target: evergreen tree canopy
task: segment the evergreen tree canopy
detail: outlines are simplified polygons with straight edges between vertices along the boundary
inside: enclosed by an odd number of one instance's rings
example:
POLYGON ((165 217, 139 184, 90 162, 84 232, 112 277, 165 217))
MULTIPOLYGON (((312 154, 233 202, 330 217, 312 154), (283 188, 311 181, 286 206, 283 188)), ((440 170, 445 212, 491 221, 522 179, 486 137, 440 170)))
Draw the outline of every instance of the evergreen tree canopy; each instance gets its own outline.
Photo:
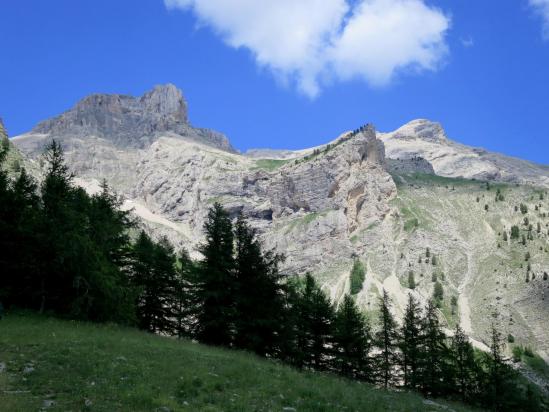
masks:
POLYGON ((379 351, 375 358, 376 366, 376 380, 386 388, 397 383, 399 379, 398 366, 400 362, 400 358, 398 349, 399 335, 396 322, 391 312, 391 303, 387 292, 384 288, 383 294, 380 300, 379 330, 375 334, 374 342, 379 351))
POLYGON ((219 203, 215 203, 209 212, 204 227, 206 242, 198 248, 204 259, 199 262, 197 269, 198 273, 195 292, 199 305, 197 309, 197 324, 198 328, 196 335, 201 342, 209 344, 231 346, 234 333, 235 311, 235 264, 233 255, 234 239, 232 224, 228 214, 219 203))
POLYGON ((335 314, 333 344, 334 348, 335 368, 343 375, 351 378, 368 380, 372 380, 372 375, 371 364, 369 354, 371 347, 371 342, 372 338, 369 324, 359 310, 351 296, 347 295, 335 314))

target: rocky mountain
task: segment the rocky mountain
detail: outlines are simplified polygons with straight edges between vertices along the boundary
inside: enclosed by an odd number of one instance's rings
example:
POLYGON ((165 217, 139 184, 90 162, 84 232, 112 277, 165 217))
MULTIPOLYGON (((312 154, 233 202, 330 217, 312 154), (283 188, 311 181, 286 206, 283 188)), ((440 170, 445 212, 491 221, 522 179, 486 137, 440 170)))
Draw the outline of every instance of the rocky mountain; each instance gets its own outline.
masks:
POLYGON ((531 345, 546 359, 549 353, 548 314, 549 281, 543 273, 549 271, 549 203, 546 191, 546 167, 464 146, 449 140, 440 125, 423 120, 414 121, 392 133, 377 133, 371 124, 343 134, 326 145, 300 151, 255 150, 244 155, 234 152, 226 139, 216 143, 187 124, 185 101, 172 85, 158 88, 138 99, 119 96, 91 96, 60 117, 42 123, 29 133, 12 139, 33 167, 40 164, 39 148, 50 138, 60 139, 66 149, 67 161, 78 177, 77 183, 93 192, 104 178, 126 199, 124 207, 133 210, 153 234, 168 236, 177 245, 193 251, 202 239, 202 226, 209 207, 219 201, 234 216, 242 212, 258 230, 265 245, 287 255, 283 270, 290 275, 313 272, 336 303, 349 291, 349 274, 354 259, 360 259, 366 267, 366 279, 356 300, 367 313, 375 309, 381 289, 388 289, 397 313, 402 313, 409 292, 425 303, 439 282, 445 292, 440 308, 442 317, 451 329, 458 321, 475 339, 478 346, 488 341, 488 330, 495 310, 504 333, 513 335, 518 343, 531 345), (503 237, 516 224, 525 240, 503 237), (517 207, 522 203, 529 209, 525 215, 517 207), (410 288, 410 277, 415 279, 415 288, 410 288))
POLYGON ((148 147, 160 134, 170 133, 175 136, 182 136, 220 149, 234 152, 227 138, 221 134, 211 130, 191 127, 188 118, 187 104, 181 92, 173 85, 158 86, 138 98, 132 96, 120 95, 94 94, 80 101, 70 110, 52 119, 41 122, 27 136, 21 136, 18 143, 28 153, 42 150, 42 142, 55 136, 68 148, 80 140, 93 138, 103 140, 120 149, 148 147))
POLYGON ((549 187, 549 166, 536 164, 528 161, 490 152, 481 148, 469 147, 450 140, 440 124, 421 119, 413 121, 390 133, 379 133, 378 137, 384 142, 388 157, 392 159, 410 159, 419 156, 430 162, 436 174, 448 177, 460 177, 472 179, 489 180, 549 187))

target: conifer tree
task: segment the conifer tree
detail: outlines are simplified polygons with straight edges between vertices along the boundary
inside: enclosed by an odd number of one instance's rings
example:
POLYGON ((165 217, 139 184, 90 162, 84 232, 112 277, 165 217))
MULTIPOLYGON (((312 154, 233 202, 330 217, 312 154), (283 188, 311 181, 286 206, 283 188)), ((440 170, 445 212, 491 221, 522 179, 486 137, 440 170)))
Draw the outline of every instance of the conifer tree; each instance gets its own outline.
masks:
POLYGON ((400 335, 401 366, 403 374, 403 383, 406 388, 414 390, 419 388, 421 383, 421 368, 423 339, 421 327, 421 315, 418 302, 414 299, 413 295, 409 294, 400 335))
POLYGON ((173 333, 174 329, 173 318, 174 320, 173 305, 174 296, 173 292, 176 278, 175 267, 175 255, 172 247, 164 237, 157 244, 142 230, 133 249, 132 276, 133 284, 137 290, 137 312, 138 324, 141 329, 156 333, 160 332, 167 333, 173 333))
POLYGON ((490 354, 485 355, 485 361, 487 372, 487 388, 483 391, 487 405, 495 411, 520 410, 523 402, 520 389, 516 383, 516 372, 508 365, 504 355, 504 350, 505 344, 501 334, 495 325, 492 323, 491 334, 490 354))
POLYGON ((278 269, 278 264, 284 258, 271 252, 263 252, 255 232, 246 222, 244 218, 240 216, 235 226, 235 238, 236 242, 235 265, 235 346, 252 351, 260 355, 274 354, 276 348, 279 324, 278 314, 283 310, 281 279, 278 269))
POLYGON ((447 348, 445 342, 445 335, 442 330, 438 316, 436 304, 433 299, 428 302, 422 324, 424 336, 424 353, 422 369, 422 375, 423 379, 422 386, 422 391, 433 396, 437 396, 443 393, 448 384, 447 379, 447 373, 448 371, 446 363, 447 355, 447 348))
POLYGON ((416 285, 415 279, 413 271, 409 271, 408 276, 408 288, 413 289, 415 289, 416 285))
POLYGON ((204 227, 206 238, 206 242, 198 248, 204 259, 198 263, 197 283, 194 287, 197 300, 199 303, 197 307, 197 327, 196 336, 202 342, 208 344, 230 346, 234 337, 235 291, 235 282, 233 250, 234 237, 232 224, 228 214, 219 203, 215 203, 209 211, 204 227))
POLYGON ((333 338, 334 362, 336 370, 342 375, 350 378, 371 381, 373 377, 372 375, 371 364, 369 355, 372 337, 369 324, 359 310, 351 296, 346 295, 342 303, 335 314, 333 338))
POLYGON ((194 293, 193 286, 196 282, 196 268, 187 251, 183 248, 179 253, 177 258, 174 282, 173 301, 173 309, 175 321, 175 328, 174 332, 177 337, 181 338, 185 336, 192 337, 192 334, 196 327, 196 319, 192 316, 196 311, 197 302, 194 293))
POLYGON ((477 389, 475 384, 478 371, 478 366, 475 357, 473 348, 462 328, 457 324, 454 334, 451 340, 450 355, 453 371, 455 390, 462 400, 465 402, 472 399, 477 389))
POLYGON ((389 296, 384 288, 382 297, 380 299, 380 312, 379 325, 380 329, 375 334, 374 341, 376 346, 379 351, 375 358, 376 368, 376 381, 385 388, 398 383, 398 375, 399 355, 398 351, 399 335, 396 322, 391 312, 391 304, 389 296))
POLYGON ((329 300, 325 294, 316 283, 312 275, 307 274, 305 278, 305 283, 298 301, 299 312, 298 329, 299 333, 298 342, 299 340, 298 349, 301 359, 300 366, 308 367, 320 370, 326 369, 330 362, 330 346, 333 342, 332 327, 333 329, 334 310, 329 300))

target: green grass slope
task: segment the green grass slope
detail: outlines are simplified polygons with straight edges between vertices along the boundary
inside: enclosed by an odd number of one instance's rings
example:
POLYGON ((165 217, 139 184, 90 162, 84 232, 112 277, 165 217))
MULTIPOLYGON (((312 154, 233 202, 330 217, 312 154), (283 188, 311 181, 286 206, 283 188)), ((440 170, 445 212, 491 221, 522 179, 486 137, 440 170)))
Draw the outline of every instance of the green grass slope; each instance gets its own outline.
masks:
POLYGON ((11 315, 0 321, 0 411, 11 411, 255 411, 429 411, 444 410, 465 411, 469 409, 459 405, 427 401, 415 394, 384 391, 365 384, 358 383, 323 374, 296 371, 291 368, 247 354, 203 346, 195 343, 156 336, 112 325, 105 326, 59 320, 31 315, 11 315))

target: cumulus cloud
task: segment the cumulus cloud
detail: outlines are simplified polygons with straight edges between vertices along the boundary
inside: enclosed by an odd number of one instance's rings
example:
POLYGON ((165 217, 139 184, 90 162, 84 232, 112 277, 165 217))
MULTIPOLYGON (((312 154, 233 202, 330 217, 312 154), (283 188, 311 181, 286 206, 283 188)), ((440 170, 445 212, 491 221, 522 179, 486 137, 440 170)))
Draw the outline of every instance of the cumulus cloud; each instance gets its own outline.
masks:
POLYGON ((545 40, 549 40, 549 0, 529 0, 530 5, 536 10, 538 14, 540 14, 543 19, 543 35, 545 40))
POLYGON ((211 0, 164 0, 168 8, 192 11, 201 23, 210 27, 231 47, 249 49, 260 66, 269 68, 277 75, 294 82, 301 91, 311 97, 316 97, 323 85, 329 82, 360 78, 375 86, 383 86, 390 82, 396 72, 404 70, 436 70, 447 53, 445 36, 450 24, 449 17, 439 10, 426 4, 424 0, 211 0))

